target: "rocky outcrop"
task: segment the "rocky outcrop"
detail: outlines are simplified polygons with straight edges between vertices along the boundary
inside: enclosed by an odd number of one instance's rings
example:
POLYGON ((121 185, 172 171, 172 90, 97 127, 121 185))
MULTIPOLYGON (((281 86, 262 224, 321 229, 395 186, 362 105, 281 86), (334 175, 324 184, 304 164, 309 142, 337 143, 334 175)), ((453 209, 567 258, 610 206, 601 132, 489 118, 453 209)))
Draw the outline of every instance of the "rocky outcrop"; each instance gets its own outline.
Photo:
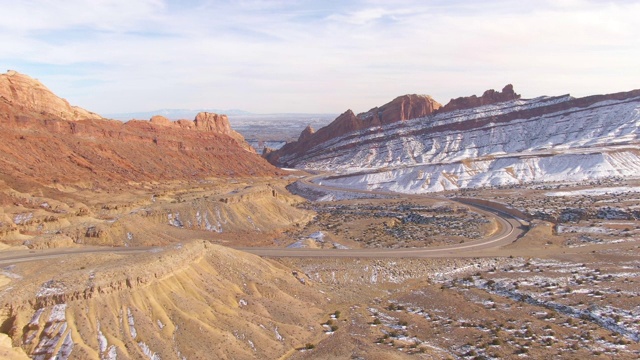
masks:
MULTIPOLYGON (((31 272, 28 277, 18 276, 11 280, 13 291, 0 294, 0 319, 16 345, 20 345, 29 356, 15 359, 39 358, 105 359, 126 358, 170 359, 281 358, 307 339, 322 336, 321 330, 310 326, 322 321, 328 301, 317 289, 317 284, 307 277, 304 285, 292 274, 292 270, 275 262, 236 250, 199 241, 163 248, 159 251, 129 255, 82 255, 60 264, 46 260, 38 265, 43 271, 31 272), (206 309, 203 313, 195 314, 182 309, 206 309), (180 356, 176 356, 176 348, 181 350, 180 356)), ((11 340, 2 342, 0 350, 11 349, 11 340)))
POLYGON ((202 112, 196 115, 194 122, 196 129, 204 131, 211 131, 223 134, 229 135, 232 131, 230 126, 229 121, 226 115, 219 115, 214 113, 202 112))
POLYGON ((301 133, 297 141, 299 142, 303 142, 309 139, 315 132, 315 131, 309 124, 301 133))
POLYGON ((430 114, 439 109, 442 105, 427 95, 421 95, 411 94, 398 97, 383 106, 374 108, 365 113, 358 114, 358 117, 363 119, 368 120, 374 124, 380 124, 384 125, 399 121, 408 120, 425 116, 430 114))
POLYGON ((151 123, 155 125, 162 126, 171 126, 174 124, 169 119, 163 116, 159 115, 154 115, 150 120, 151 123))
POLYGON ((241 147, 247 151, 255 153, 255 150, 247 143, 242 135, 232 129, 229 121, 227 115, 205 112, 198 113, 193 121, 182 119, 173 122, 164 116, 158 115, 152 117, 149 121, 151 124, 159 126, 170 127, 207 132, 215 133, 228 136, 234 139, 241 147))
POLYGON ((60 98, 54 94, 50 90, 37 80, 9 69, 8 73, 0 74, 0 109, 5 117, 18 115, 27 116, 37 116, 43 118, 63 119, 69 121, 75 121, 87 119, 101 119, 100 115, 94 113, 75 106, 71 106, 65 99, 60 98))
POLYGON ((513 85, 509 84, 503 88, 501 92, 498 92, 492 89, 485 91, 481 97, 474 95, 467 97, 460 97, 455 99, 451 99, 450 102, 440 109, 440 112, 447 112, 466 109, 508 101, 520 99, 520 95, 515 93, 513 89, 513 85))
POLYGON ((373 108, 366 112, 356 115, 352 110, 348 110, 339 116, 331 123, 315 132, 309 127, 302 132, 298 140, 287 144, 279 150, 264 155, 267 160, 273 164, 287 167, 287 164, 279 161, 283 155, 295 156, 302 155, 310 149, 329 140, 357 131, 393 123, 426 116, 439 109, 441 105, 429 96, 412 94, 401 96, 382 106, 373 108))

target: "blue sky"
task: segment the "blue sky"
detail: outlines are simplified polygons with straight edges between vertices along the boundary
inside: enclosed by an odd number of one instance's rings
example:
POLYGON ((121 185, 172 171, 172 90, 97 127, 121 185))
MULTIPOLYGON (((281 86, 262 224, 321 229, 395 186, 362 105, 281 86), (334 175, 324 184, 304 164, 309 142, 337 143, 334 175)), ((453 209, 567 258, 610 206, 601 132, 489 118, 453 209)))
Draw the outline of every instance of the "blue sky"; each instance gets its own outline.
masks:
POLYGON ((570 93, 577 96, 640 89, 640 27, 635 25, 640 15, 640 1, 541 0, 537 1, 420 1, 406 0, 392 1, 260 1, 64 0, 0 1, 0 44, 0 64, 39 79, 57 94, 82 107, 103 114, 171 108, 236 108, 258 113, 291 112, 339 113, 345 110, 364 111, 407 93, 429 94, 444 104, 453 97, 475 94, 510 83, 525 97, 570 93))

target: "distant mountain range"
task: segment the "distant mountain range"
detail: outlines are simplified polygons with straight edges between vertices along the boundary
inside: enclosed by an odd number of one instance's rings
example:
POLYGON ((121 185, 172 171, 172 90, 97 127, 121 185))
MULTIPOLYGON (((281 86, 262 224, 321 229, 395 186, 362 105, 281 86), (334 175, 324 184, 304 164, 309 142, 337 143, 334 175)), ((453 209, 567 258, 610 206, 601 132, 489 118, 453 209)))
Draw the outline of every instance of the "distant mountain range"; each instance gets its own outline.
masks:
POLYGON ((229 116, 246 115, 252 115, 252 113, 238 109, 163 109, 141 112, 119 113, 104 114, 104 117, 107 118, 125 121, 133 119, 139 119, 144 120, 149 119, 153 116, 160 115, 172 120, 187 119, 192 120, 198 113, 205 112, 224 114, 229 116))

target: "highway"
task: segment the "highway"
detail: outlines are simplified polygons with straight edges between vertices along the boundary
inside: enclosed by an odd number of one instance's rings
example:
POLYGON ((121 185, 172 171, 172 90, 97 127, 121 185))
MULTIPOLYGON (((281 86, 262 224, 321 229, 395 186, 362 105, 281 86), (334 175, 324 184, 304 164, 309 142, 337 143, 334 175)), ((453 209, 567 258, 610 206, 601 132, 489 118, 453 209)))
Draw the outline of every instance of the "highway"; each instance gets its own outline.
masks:
POLYGON ((35 250, 12 250, 0 252, 0 265, 12 264, 17 263, 43 260, 78 254, 114 253, 125 254, 134 254, 161 250, 161 248, 155 247, 109 247, 87 246, 88 247, 68 248, 59 248, 35 250))
MULTIPOLYGON (((417 258, 440 257, 471 257, 476 255, 478 251, 501 247, 517 240, 525 231, 523 221, 501 211, 487 206, 479 207, 467 203, 463 204, 472 208, 477 212, 494 218, 498 224, 498 230, 493 234, 485 238, 458 244, 425 248, 410 248, 390 249, 386 248, 352 249, 321 249, 299 248, 236 248, 256 255, 267 257, 338 257, 345 258, 349 257, 358 258, 417 258)), ((336 191, 370 194, 394 197, 406 199, 429 199, 448 202, 463 203, 440 196, 417 194, 405 194, 382 191, 369 191, 319 185, 313 181, 323 178, 326 174, 319 174, 299 180, 307 186, 316 188, 321 191, 331 190, 336 191)))
MULTIPOLYGON (((440 257, 466 257, 475 256, 478 251, 496 248, 512 243, 524 233, 523 221, 493 208, 485 206, 481 208, 467 204, 478 212, 494 218, 498 224, 498 230, 493 234, 485 238, 457 244, 425 248, 404 248, 398 249, 380 248, 358 249, 321 249, 299 248, 236 248, 236 249, 264 257, 301 257, 362 258, 417 258, 440 257)), ((64 248, 37 250, 20 250, 0 252, 0 265, 4 265, 22 262, 36 261, 80 254, 112 253, 123 254, 136 254, 162 250, 162 248, 154 247, 82 247, 78 248, 64 248)), ((306 185, 324 190, 372 194, 396 197, 406 199, 426 198, 441 201, 455 202, 457 201, 438 196, 411 194, 404 194, 388 192, 359 190, 322 186, 312 181, 325 175, 317 175, 300 180, 306 185)))

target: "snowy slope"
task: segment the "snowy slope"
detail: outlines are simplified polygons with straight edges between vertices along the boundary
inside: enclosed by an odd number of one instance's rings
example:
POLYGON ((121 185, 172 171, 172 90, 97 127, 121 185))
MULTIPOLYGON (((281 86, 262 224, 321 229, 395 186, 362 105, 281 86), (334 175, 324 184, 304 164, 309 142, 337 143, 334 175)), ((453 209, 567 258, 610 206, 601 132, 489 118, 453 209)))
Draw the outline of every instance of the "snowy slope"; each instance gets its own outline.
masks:
POLYGON ((382 189, 404 192, 432 192, 452 189, 556 181, 580 181, 614 176, 631 177, 640 176, 639 128, 640 124, 640 97, 636 91, 615 99, 602 97, 601 101, 585 101, 567 96, 517 100, 464 110, 442 113, 348 134, 324 143, 300 156, 282 159, 300 168, 338 172, 341 176, 323 181, 323 184, 347 185, 359 188, 382 189))

